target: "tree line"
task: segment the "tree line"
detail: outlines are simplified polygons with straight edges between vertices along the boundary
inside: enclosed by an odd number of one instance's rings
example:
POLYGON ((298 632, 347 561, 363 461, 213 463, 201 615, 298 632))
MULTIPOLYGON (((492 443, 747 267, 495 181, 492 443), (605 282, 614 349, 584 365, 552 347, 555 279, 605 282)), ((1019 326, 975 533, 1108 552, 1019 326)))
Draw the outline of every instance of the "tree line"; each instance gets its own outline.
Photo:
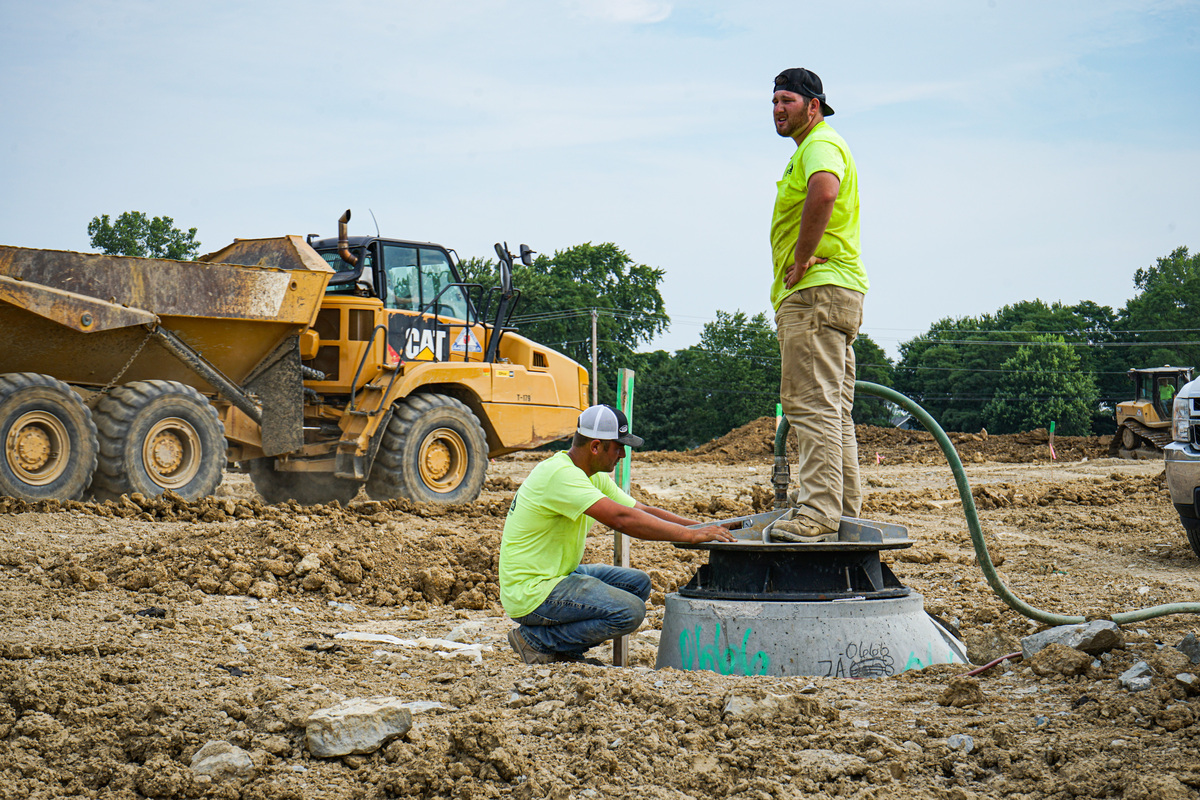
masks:
MULTIPOLYGON (((1112 433, 1114 404, 1133 396, 1128 369, 1164 365, 1189 367, 1200 364, 1200 328, 1193 325, 1200 311, 1200 257, 1181 247, 1133 273, 1134 295, 1120 310, 1086 301, 1071 305, 1033 300, 1007 305, 991 314, 938 320, 927 331, 901 344, 895 362, 865 333, 854 343, 859 379, 887 385, 917 401, 948 431, 1010 433, 1054 425, 1063 436, 1112 433)), ((513 281, 522 294, 512 321, 526 337, 556 349, 590 368, 595 321, 599 402, 615 402, 617 369, 635 369, 634 427, 652 449, 690 449, 776 410, 780 377, 779 350, 773 323, 766 315, 722 310, 703 328, 698 344, 675 351, 638 352, 671 326, 659 288, 666 271, 638 263, 614 243, 587 243, 535 257, 531 266, 515 263, 513 281)), ((106 214, 88 225, 93 245, 105 252, 178 258, 196 257, 196 228, 179 232, 169 217, 150 219, 140 212, 127 212, 111 224, 106 214)), ((857 424, 891 425, 897 423, 897 409, 879 398, 859 396, 853 412, 857 424)), ((498 267, 493 259, 466 258, 457 265, 463 282, 498 285, 498 267)))
POLYGON ((1056 424, 1056 431, 1066 435, 1104 434, 1114 432, 1113 408, 1119 401, 1132 399, 1132 385, 1127 375, 1129 369, 1159 366, 1196 367, 1200 359, 1200 254, 1190 255, 1187 247, 1179 247, 1150 267, 1137 269, 1133 276, 1135 293, 1119 311, 1090 301, 1069 305, 1032 300, 1005 306, 993 314, 937 321, 927 332, 900 345, 900 358, 893 368, 896 389, 920 402, 947 430, 1008 433, 1056 424))
MULTIPOLYGON (((895 363, 866 333, 854 343, 859 379, 889 386, 914 399, 949 431, 1013 433, 1052 425, 1062 436, 1113 433, 1115 403, 1133 398, 1128 369, 1167 365, 1188 367, 1200 364, 1200 276, 1200 257, 1181 247, 1132 275, 1136 294, 1118 311, 1087 300, 1073 305, 1026 300, 977 317, 944 318, 901 346, 895 363)), ((663 270, 635 264, 616 244, 582 245, 538 258, 532 268, 517 267, 514 280, 526 291, 514 321, 528 337, 566 352, 582 364, 591 364, 591 311, 597 311, 599 401, 614 402, 617 368, 635 369, 634 426, 650 449, 690 449, 775 410, 780 378, 779 350, 773 323, 763 314, 721 311, 704 327, 697 344, 677 351, 637 352, 670 324, 658 289, 663 270)), ((853 413, 856 424, 891 425, 898 423, 898 410, 881 399, 859 395, 853 413)), ((486 285, 494 279, 494 262, 471 258, 463 263, 472 279, 486 285)))
MULTIPOLYGON (((773 414, 779 397, 780 363, 775 327, 763 312, 750 316, 741 311, 717 311, 715 320, 704 325, 698 343, 673 353, 665 351, 637 352, 670 326, 659 287, 665 272, 636 262, 614 243, 586 243, 535 258, 532 266, 514 265, 513 281, 523 294, 512 321, 526 337, 559 350, 585 365, 591 366, 592 320, 595 311, 597 349, 598 401, 615 403, 617 371, 622 367, 636 370, 632 426, 650 449, 691 449, 759 417, 773 414)), ((891 385, 893 369, 885 353, 869 336, 861 335, 854 345, 861 379, 891 385)), ((464 281, 492 285, 498 280, 495 261, 470 257, 459 264, 464 281)), ((888 424, 893 413, 882 400, 863 397, 853 411, 859 423, 888 424)))

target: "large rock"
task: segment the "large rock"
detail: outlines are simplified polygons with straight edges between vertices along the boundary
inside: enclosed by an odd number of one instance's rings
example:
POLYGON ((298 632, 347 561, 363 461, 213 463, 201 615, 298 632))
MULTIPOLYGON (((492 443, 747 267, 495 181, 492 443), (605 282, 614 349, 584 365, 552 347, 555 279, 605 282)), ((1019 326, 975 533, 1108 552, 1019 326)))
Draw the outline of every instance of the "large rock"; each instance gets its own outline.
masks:
POLYGON ((970 663, 980 665, 987 664, 997 659, 1015 652, 1021 651, 1021 644, 1017 637, 996 628, 992 627, 979 629, 963 629, 963 641, 967 645, 968 659, 970 663))
POLYGON ((819 717, 832 720, 838 718, 838 712, 815 698, 798 696, 793 694, 781 695, 759 690, 751 690, 743 694, 733 693, 727 695, 722 714, 726 720, 758 721, 769 723, 779 720, 795 721, 798 717, 819 717))
POLYGON ((194 754, 190 764, 192 771, 198 775, 206 775, 215 780, 223 780, 231 778, 242 778, 250 776, 254 773, 255 765, 250 755, 242 749, 224 741, 210 741, 194 754))
POLYGON ((1062 676, 1067 677, 1086 674, 1093 661, 1092 657, 1084 652, 1056 642, 1051 642, 1037 652, 1028 662, 1031 669, 1035 674, 1044 677, 1062 676))
POLYGON ((1189 633, 1174 647, 1188 657, 1192 664, 1200 664, 1200 643, 1194 633, 1189 633))
POLYGON ((1095 656, 1123 645, 1123 635, 1119 626, 1108 620, 1096 620, 1091 622, 1052 628, 1020 639, 1023 656, 1027 660, 1050 643, 1058 643, 1095 656))
POLYGON ((960 676, 951 679, 946 689, 938 700, 940 705, 960 708, 981 705, 986 702, 981 688, 978 681, 972 678, 960 676))
POLYGON ((1119 676, 1119 684, 1131 692, 1143 691, 1151 687, 1153 671, 1149 664, 1144 661, 1139 661, 1119 676))
POLYGON ((390 696, 351 699, 332 707, 314 712, 306 719, 306 741, 309 751, 316 757, 334 757, 355 754, 368 754, 378 749, 389 740, 404 735, 412 728, 412 714, 399 698, 390 696))

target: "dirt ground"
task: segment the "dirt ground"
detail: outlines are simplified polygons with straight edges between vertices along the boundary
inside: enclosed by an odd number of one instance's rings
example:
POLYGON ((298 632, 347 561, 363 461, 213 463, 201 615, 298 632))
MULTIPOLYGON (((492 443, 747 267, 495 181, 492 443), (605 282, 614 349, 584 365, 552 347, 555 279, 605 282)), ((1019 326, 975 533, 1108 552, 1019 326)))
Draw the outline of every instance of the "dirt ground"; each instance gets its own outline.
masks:
MULTIPOLYGON (((168 500, 33 506, 0 498, 0 798, 556 798, 1092 798, 1194 798, 1200 785, 1200 704, 1173 677, 1200 670, 1173 646, 1200 626, 1195 616, 1168 616, 1125 627, 1125 645, 1096 661, 1040 658, 1002 664, 970 679, 965 665, 942 665, 875 679, 741 677, 653 668, 665 594, 684 584, 707 554, 635 541, 632 560, 655 581, 647 621, 632 641, 632 667, 612 667, 609 647, 593 650, 605 665, 524 666, 504 642, 510 624, 497 603, 496 560, 503 519, 513 492, 541 455, 521 454, 494 461, 483 497, 467 506, 440 508, 356 501, 347 508, 262 506, 244 475, 230 474, 217 497, 191 504, 168 500), (315 759, 305 747, 305 718, 345 699, 382 695, 417 703, 413 729, 370 755, 315 759), (245 777, 214 781, 190 769, 193 754, 214 740, 249 751, 255 768, 245 777), (1116 678, 1141 659, 1155 668, 1151 689, 1130 693, 1116 678), (422 637, 477 644, 458 655, 411 644, 422 637), (332 638, 346 631, 394 635, 409 645, 332 638), (759 698, 761 714, 735 711, 759 698)), ((1047 611, 1098 616, 1165 603, 1198 601, 1200 569, 1165 493, 1161 462, 1109 460, 1101 439, 1057 439, 1053 460, 1045 431, 1013 436, 956 435, 993 557, 1006 584, 1027 603, 1047 611)), ((864 428, 859 435, 867 518, 906 525, 915 546, 884 555, 902 581, 924 596, 926 609, 959 627, 977 664, 1019 649, 1019 638, 1043 627, 1010 610, 988 589, 977 566, 951 474, 927 434, 864 428)), ((770 507, 772 421, 763 419, 691 453, 635 455, 632 478, 639 498, 703 520, 727 518, 770 507)), ((589 541, 587 561, 611 559, 612 534, 598 526, 589 541)))

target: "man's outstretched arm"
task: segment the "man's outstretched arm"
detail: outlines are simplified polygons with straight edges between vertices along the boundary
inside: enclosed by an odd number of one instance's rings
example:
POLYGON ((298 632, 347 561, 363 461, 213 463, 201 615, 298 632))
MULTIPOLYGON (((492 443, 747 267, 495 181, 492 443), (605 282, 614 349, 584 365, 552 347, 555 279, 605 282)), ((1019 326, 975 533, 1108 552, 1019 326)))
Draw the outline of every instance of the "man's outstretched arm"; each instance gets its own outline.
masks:
POLYGON ((628 507, 603 497, 586 510, 585 514, 618 531, 642 540, 696 543, 712 541, 731 542, 735 540, 728 530, 719 526, 709 526, 701 528, 690 528, 685 525, 697 524, 664 510, 638 503, 637 507, 628 507))

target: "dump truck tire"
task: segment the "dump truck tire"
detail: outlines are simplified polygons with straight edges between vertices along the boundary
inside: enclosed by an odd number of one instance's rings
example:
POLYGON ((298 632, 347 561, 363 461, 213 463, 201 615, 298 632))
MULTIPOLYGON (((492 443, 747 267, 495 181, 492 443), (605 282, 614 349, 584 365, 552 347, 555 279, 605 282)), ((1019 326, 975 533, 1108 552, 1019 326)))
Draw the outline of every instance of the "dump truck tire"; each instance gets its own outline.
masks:
POLYGON ((149 498, 170 490, 189 501, 214 494, 223 477, 227 446, 223 426, 215 408, 194 388, 174 381, 148 380, 129 383, 114 389, 97 403, 95 415, 100 444, 99 466, 94 475, 91 492, 99 501, 137 492, 149 498))
POLYGON ((78 396, 68 385, 52 377, 35 373, 9 373, 0 376, 0 446, 4 447, 0 465, 0 494, 28 501, 49 500, 75 500, 81 497, 90 482, 97 463, 97 431, 91 413, 78 396))
POLYGON ((449 396, 431 393, 413 395, 398 403, 385 429, 367 485, 368 494, 375 500, 406 499, 416 502, 448 504, 470 502, 478 497, 483 487, 488 461, 488 450, 486 436, 478 419, 464 403, 449 396))
POLYGON ((293 500, 302 505, 316 505, 329 503, 335 500, 345 506, 356 496, 362 484, 357 481, 338 477, 330 473, 294 472, 279 472, 274 469, 274 457, 252 459, 246 464, 252 483, 257 491, 269 505, 283 503, 293 500))

